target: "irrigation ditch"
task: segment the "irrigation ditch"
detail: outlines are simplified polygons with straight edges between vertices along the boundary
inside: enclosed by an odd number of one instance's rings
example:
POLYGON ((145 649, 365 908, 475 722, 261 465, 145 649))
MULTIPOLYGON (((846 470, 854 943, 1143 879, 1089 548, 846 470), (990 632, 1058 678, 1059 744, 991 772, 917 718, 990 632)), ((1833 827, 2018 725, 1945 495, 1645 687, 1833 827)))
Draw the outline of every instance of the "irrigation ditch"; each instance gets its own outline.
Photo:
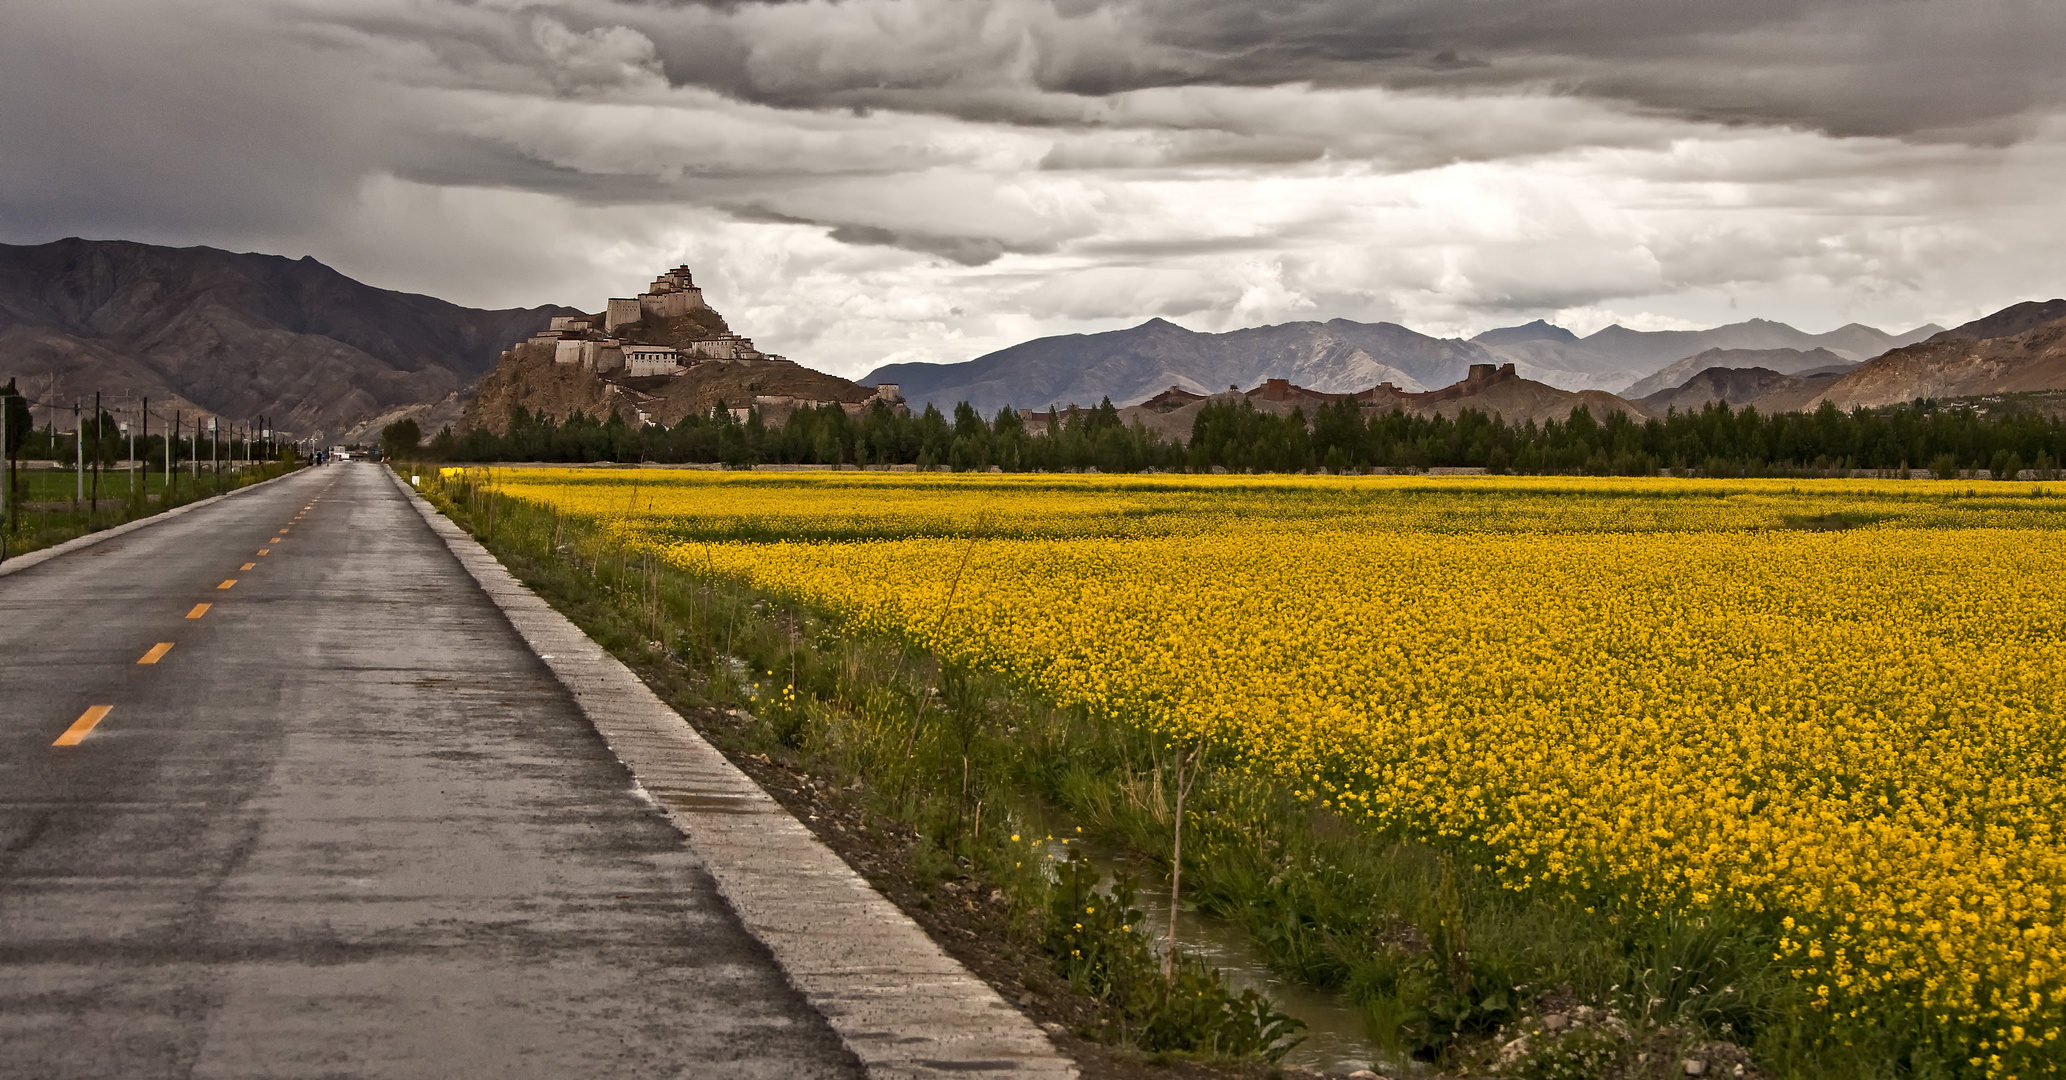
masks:
POLYGON ((833 615, 645 550, 618 528, 496 493, 488 470, 423 470, 420 489, 527 585, 630 667, 699 731, 963 963, 1047 1028, 1088 1077, 1254 1077, 1298 1073, 1598 1078, 1951 1075, 1910 1025, 1832 1027, 1774 961, 1770 928, 1720 910, 1648 917, 1575 898, 1505 887, 1466 850, 1380 834, 1301 801, 1280 783, 1220 764, 1210 752, 1052 705, 993 673, 947 665, 899 640, 855 633, 833 615))

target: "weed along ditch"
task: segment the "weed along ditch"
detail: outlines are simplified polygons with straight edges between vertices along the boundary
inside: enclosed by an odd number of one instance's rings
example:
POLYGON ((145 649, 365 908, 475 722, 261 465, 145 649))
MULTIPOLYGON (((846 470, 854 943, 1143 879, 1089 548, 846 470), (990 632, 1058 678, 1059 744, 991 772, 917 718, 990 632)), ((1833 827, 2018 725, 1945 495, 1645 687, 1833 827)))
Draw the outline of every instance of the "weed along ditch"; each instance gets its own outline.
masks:
MULTIPOLYGON (((1283 1063, 1342 1075, 1367 1068, 1394 1078, 1424 1072, 1426 1064, 1382 1050, 1370 1036, 1368 1011, 1344 1000, 1338 992, 1315 988, 1286 979, 1271 969, 1269 959, 1246 929, 1235 923, 1183 904, 1176 919, 1180 944, 1220 971, 1233 990, 1253 989, 1267 996, 1279 1011, 1303 1024, 1302 1040, 1282 1057, 1283 1063)), ((1136 897, 1157 952, 1166 949, 1170 912, 1167 876, 1163 867, 1127 855, 1124 851, 1096 843, 1070 844, 1052 840, 1046 853, 1058 862, 1080 853, 1098 872, 1100 882, 1109 887, 1120 875, 1142 882, 1136 897)))
POLYGON ((1624 1080, 1682 1075, 1830 1080, 2042 1076, 2051 1056, 2027 1038, 2066 990, 1997 946, 2025 931, 1962 905, 2050 856, 2017 837, 2050 835, 2035 802, 1992 803, 1989 784, 2039 782, 2017 716, 2058 706, 2053 630, 2066 615, 2056 556, 2066 503, 2047 494, 1913 481, 1723 481, 1548 478, 942 476, 425 469, 423 491, 531 587, 612 652, 954 956, 1055 1036, 1088 1078, 1317 1072, 1624 1080), (2024 821, 1989 861, 1942 846, 1990 821, 2024 821), (1884 751, 1923 741, 1949 770, 1884 751), (1882 918, 1889 897, 1943 919, 1882 918), (2001 1050, 1999 1069, 1965 1052, 1983 1039, 2001 1050), (1165 948, 1174 890, 1177 950, 1165 948))

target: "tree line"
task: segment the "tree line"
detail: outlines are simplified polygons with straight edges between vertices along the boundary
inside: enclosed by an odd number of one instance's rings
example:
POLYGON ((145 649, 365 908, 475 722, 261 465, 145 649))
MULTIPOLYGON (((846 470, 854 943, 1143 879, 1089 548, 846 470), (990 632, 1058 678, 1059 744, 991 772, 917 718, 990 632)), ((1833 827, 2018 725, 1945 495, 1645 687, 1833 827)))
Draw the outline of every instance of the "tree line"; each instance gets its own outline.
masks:
POLYGON ((797 409, 782 425, 766 425, 757 410, 738 420, 722 405, 669 426, 574 415, 563 421, 517 407, 505 432, 443 430, 421 449, 413 421, 391 426, 383 437, 390 454, 423 454, 444 461, 689 462, 745 467, 760 464, 914 465, 922 469, 1134 472, 1146 470, 1289 472, 1481 467, 1495 473, 1653 475, 1663 470, 1713 476, 1797 475, 1839 469, 1932 469, 1945 476, 1982 468, 2010 478, 2023 468, 2055 473, 2066 454, 2066 421, 2023 410, 1995 416, 1926 400, 1882 409, 1842 411, 1826 403, 1814 412, 1767 414, 1717 403, 1655 419, 1636 419, 1617 411, 1599 420, 1581 406, 1563 420, 1512 422, 1469 409, 1452 418, 1391 412, 1366 417, 1351 403, 1328 403, 1282 416, 1258 410, 1249 402, 1211 402, 1196 416, 1188 439, 1163 437, 1138 423, 1126 424, 1108 399, 1095 408, 1060 411, 1050 432, 1034 433, 1017 412, 1006 408, 987 420, 964 402, 949 416, 930 405, 917 414, 901 414, 879 404, 853 417, 837 405, 797 409))

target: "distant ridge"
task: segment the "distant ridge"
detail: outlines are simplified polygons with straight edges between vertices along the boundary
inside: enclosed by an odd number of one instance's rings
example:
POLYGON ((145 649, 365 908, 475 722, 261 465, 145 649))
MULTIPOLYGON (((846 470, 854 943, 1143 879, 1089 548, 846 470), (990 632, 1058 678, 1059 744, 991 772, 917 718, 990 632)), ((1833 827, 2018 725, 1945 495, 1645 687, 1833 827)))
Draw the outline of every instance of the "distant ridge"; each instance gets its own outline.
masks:
POLYGON ((1387 382, 1415 391, 1448 385, 1463 378, 1471 364, 1493 362, 1484 348, 1455 339, 1437 339, 1391 323, 1364 324, 1345 320, 1288 323, 1215 334, 1195 332, 1157 318, 1124 330, 1040 338, 957 364, 897 364, 882 366, 860 380, 863 384, 896 383, 915 409, 929 402, 946 411, 964 399, 986 415, 1005 405, 1028 408, 1075 404, 1091 406, 1108 397, 1116 404, 1134 404, 1173 386, 1207 395, 1280 377, 1323 392, 1352 392, 1387 382))
POLYGON ((1786 375, 1795 375, 1815 371, 1847 370, 1857 362, 1824 348, 1803 351, 1796 349, 1719 349, 1710 349, 1672 364, 1621 391, 1622 396, 1637 400, 1686 384, 1687 380, 1712 368, 1759 368, 1786 375))
POLYGON ((265 414, 289 437, 358 442, 387 420, 414 415, 427 426, 458 416, 464 390, 490 368, 504 345, 544 327, 554 315, 577 314, 563 306, 487 311, 365 285, 311 259, 72 238, 34 246, 0 245, 0 381, 13 376, 32 398, 50 397, 90 402, 97 389, 110 410, 150 396, 153 411, 207 412, 241 424, 265 414))
MULTIPOLYGON (((1157 318, 1123 330, 1039 338, 955 364, 913 363, 885 365, 858 380, 864 384, 896 383, 915 407, 930 403, 945 410, 964 399, 986 414, 1006 405, 1024 408, 1095 404, 1105 398, 1126 407, 1174 387, 1199 395, 1252 387, 1274 377, 1327 393, 1355 392, 1388 382, 1409 393, 1441 388, 1462 380, 1471 364, 1512 362, 1521 377, 1564 391, 1595 390, 1638 394, 1633 385, 1678 362, 1715 350, 1771 352, 1763 366, 1790 370, 1795 366, 1776 351, 1812 355, 1817 366, 1859 362, 1942 330, 1932 324, 1894 335, 1856 323, 1819 335, 1780 323, 1758 319, 1700 331, 1638 331, 1614 325, 1584 337, 1542 320, 1487 331, 1468 341, 1433 337, 1393 323, 1293 322, 1218 333, 1199 333, 1157 318)), ((1673 386, 1708 365, 1691 366, 1664 378, 1673 386)), ((1668 388, 1646 384, 1640 394, 1668 388)))
POLYGON ((2066 316, 2066 299, 2054 299, 2046 301, 2029 301, 2016 304, 1989 315, 1936 334, 1927 340, 1932 344, 1951 341, 1992 339, 2013 336, 2066 316))
POLYGON ((1799 401, 1809 400, 1839 377, 1839 373, 1792 374, 1761 367, 1734 367, 1718 366, 1703 369, 1678 386, 1664 389, 1638 399, 1640 404, 1654 413, 1698 411, 1714 401, 1730 406, 1756 405, 1761 413, 1792 409, 1769 407, 1783 396, 1790 396, 1799 401))
MULTIPOLYGON (((1942 329, 1931 323, 1896 335, 1854 323, 1823 334, 1810 334, 1783 323, 1756 319, 1698 331, 1638 331, 1614 324, 1586 337, 1550 335, 1541 329, 1558 330, 1542 322, 1488 331, 1471 340, 1514 364, 1523 376, 1566 389, 1614 389, 1641 396, 1665 387, 1652 384, 1638 390, 1638 384, 1668 366, 1711 350, 1800 351, 1825 350, 1843 361, 1860 362, 1900 346, 1920 341, 1942 329)), ((1674 377, 1682 381, 1702 368, 1697 365, 1674 377)))
POLYGON ((2066 389, 2066 300, 2021 303, 1937 335, 1925 342, 1893 350, 1844 374, 1800 408, 1814 408, 1825 402, 1843 409, 1892 405, 1920 398, 1950 398, 2066 389))

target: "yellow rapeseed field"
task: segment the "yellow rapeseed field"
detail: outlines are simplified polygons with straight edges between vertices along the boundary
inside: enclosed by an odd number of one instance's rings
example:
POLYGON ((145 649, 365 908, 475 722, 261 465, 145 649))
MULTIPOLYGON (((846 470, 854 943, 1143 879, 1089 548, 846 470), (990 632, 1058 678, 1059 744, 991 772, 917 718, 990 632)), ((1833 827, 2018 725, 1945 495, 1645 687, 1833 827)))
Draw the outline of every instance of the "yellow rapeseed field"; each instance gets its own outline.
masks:
POLYGON ((517 470, 496 476, 499 491, 601 520, 688 568, 743 578, 968 663, 1008 672, 1055 700, 1197 742, 1376 826, 1448 842, 1499 870, 1509 884, 1654 912, 1733 908, 1776 920, 1789 966, 1836 1013, 1921 1009, 1969 1039, 1977 1070, 1998 1075, 2050 1071, 2066 1021, 2066 837, 2066 648, 2066 498, 2026 484, 1473 478, 918 476, 517 470))

